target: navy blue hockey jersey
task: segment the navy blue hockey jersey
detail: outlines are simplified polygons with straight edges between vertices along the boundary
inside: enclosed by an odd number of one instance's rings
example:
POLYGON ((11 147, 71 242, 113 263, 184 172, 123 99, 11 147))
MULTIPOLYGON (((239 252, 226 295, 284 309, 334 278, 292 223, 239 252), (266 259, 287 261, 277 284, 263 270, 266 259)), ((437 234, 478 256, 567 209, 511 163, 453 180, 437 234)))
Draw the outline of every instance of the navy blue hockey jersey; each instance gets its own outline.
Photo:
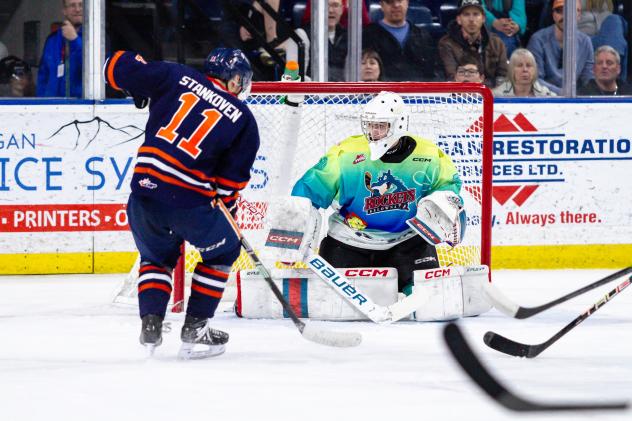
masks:
POLYGON ((247 185, 250 177, 250 171, 259 147, 259 135, 256 122, 251 112, 245 104, 223 88, 217 81, 191 68, 179 64, 163 62, 146 62, 140 55, 130 52, 118 51, 108 59, 103 69, 106 82, 115 89, 128 91, 135 96, 151 98, 144 142, 139 148, 131 186, 132 192, 153 198, 176 207, 193 207, 208 203, 218 194, 229 208, 236 200, 239 191, 247 185))

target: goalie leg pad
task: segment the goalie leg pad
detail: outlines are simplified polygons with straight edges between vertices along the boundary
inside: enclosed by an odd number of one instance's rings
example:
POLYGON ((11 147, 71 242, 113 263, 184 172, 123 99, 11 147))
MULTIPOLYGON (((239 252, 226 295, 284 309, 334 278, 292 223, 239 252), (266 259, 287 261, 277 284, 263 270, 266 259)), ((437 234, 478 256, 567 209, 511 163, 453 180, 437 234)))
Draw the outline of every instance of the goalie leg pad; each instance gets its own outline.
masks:
MULTIPOLYGON (((271 274, 274 282, 295 311, 298 317, 319 320, 367 320, 366 316, 356 309, 346 300, 341 297, 309 269, 273 269, 271 274)), ((238 295, 236 312, 240 316, 246 318, 270 318, 274 319, 288 317, 279 302, 274 297, 262 276, 255 270, 239 272, 237 278, 238 295)), ((383 306, 387 306, 397 301, 397 271, 392 268, 348 268, 338 270, 346 276, 349 281, 348 291, 352 291, 356 287, 364 292, 375 302, 383 306)))
POLYGON ((440 321, 453 320, 458 318, 479 315, 492 308, 484 293, 483 288, 483 282, 487 282, 489 270, 486 265, 465 267, 455 266, 447 268, 440 268, 414 272, 414 279, 413 294, 419 295, 423 304, 415 311, 413 318, 418 321, 440 321))

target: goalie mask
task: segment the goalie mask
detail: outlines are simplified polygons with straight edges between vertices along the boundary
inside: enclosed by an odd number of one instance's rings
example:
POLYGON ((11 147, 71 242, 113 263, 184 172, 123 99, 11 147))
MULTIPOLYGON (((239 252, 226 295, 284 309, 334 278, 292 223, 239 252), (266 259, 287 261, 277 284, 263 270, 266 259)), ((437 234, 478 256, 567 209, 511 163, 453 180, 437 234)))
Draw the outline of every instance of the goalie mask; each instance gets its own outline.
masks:
POLYGON ((361 115, 361 122, 362 130, 369 143, 370 157, 371 160, 378 160, 391 148, 395 145, 402 136, 407 133, 408 127, 408 114, 402 98, 398 95, 392 92, 382 91, 367 103, 361 115))

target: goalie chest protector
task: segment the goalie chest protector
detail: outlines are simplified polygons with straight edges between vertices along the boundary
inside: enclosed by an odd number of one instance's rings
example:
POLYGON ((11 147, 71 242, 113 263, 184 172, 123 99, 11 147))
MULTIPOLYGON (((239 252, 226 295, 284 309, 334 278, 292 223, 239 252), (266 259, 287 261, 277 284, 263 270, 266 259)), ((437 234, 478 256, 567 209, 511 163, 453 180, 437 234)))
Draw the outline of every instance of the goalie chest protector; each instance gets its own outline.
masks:
MULTIPOLYGON (((341 297, 327 284, 321 280, 309 269, 274 269, 271 274, 275 283, 295 312, 298 317, 319 320, 369 320, 341 297)), ((238 316, 246 318, 269 318, 273 319, 289 317, 273 294, 262 275, 256 270, 244 270, 237 273, 237 299, 235 310, 238 316)), ((347 278, 352 288, 356 286, 377 304, 387 306, 398 300, 397 270, 393 268, 345 268, 340 270, 347 278)), ((353 288, 347 290, 352 294, 353 288)))

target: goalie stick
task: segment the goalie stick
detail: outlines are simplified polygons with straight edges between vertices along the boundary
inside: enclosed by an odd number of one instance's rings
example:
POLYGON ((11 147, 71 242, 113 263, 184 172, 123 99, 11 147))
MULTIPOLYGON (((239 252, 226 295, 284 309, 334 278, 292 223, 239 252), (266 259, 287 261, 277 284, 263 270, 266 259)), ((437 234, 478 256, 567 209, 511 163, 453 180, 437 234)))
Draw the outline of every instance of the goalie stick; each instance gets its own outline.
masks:
POLYGON ((273 280, 270 274, 241 232, 234 219, 220 199, 217 203, 225 217, 230 224, 240 240, 242 247, 251 259, 281 305, 301 334, 306 339, 323 345, 339 347, 351 347, 358 346, 362 340, 361 334, 353 332, 337 332, 326 330, 318 329, 300 320, 290 305, 285 299, 273 280))
POLYGON ((546 341, 539 344, 531 345, 519 343, 493 332, 489 331, 484 335, 484 341, 486 345, 498 351, 509 355, 521 357, 532 358, 536 357, 567 333, 586 319, 609 301, 624 289, 629 286, 632 279, 632 277, 623 282, 584 312, 546 341))
POLYGON ((498 310, 510 317, 518 319, 525 319, 535 315, 559 304, 567 301, 598 287, 613 281, 632 272, 632 267, 628 267, 605 277, 557 299, 539 306, 533 307, 523 307, 514 303, 501 293, 499 289, 490 283, 486 284, 485 291, 489 299, 498 310))
POLYGON ((593 402, 587 402, 575 404, 571 403, 542 403, 528 400, 517 395, 508 389, 495 378, 491 374, 483 365, 470 347, 457 324, 449 322, 443 330, 443 337, 452 356, 471 379, 491 398, 496 402, 506 408, 514 411, 523 412, 568 411, 609 410, 620 410, 628 408, 628 402, 613 402, 609 403, 593 402))

